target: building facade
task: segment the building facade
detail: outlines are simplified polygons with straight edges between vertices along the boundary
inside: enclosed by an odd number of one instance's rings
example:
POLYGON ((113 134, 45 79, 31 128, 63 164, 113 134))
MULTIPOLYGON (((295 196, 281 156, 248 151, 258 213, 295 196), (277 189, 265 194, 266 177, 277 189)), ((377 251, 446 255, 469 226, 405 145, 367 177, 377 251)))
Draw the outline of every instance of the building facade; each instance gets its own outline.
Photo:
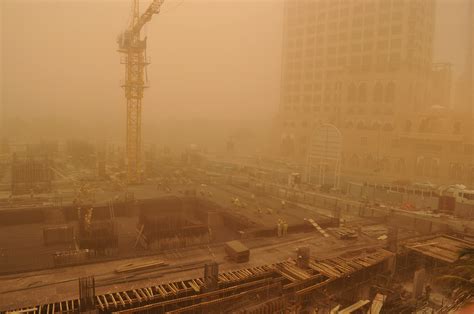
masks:
POLYGON ((281 95, 278 119, 278 139, 281 154, 293 158, 303 160, 314 128, 323 123, 332 123, 340 129, 344 139, 342 164, 344 173, 349 176, 360 176, 370 179, 382 178, 425 180, 444 182, 450 179, 452 169, 464 168, 456 183, 474 181, 469 172, 474 167, 467 138, 470 122, 464 115, 460 115, 451 109, 451 72, 449 64, 432 64, 435 15, 435 0, 289 0, 285 2, 281 95))

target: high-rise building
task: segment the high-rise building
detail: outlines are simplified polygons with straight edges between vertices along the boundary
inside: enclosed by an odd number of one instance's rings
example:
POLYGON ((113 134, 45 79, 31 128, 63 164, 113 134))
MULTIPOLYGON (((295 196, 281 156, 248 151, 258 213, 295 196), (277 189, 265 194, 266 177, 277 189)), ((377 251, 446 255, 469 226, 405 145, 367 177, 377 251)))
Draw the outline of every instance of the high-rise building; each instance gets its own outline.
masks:
POLYGON ((289 0, 285 2, 281 105, 280 110, 282 121, 283 137, 292 137, 295 142, 296 153, 303 152, 307 141, 307 130, 315 123, 329 121, 340 126, 345 123, 368 124, 391 122, 388 118, 397 112, 420 107, 426 94, 426 77, 431 67, 434 26, 434 1, 383 0, 289 0))
POLYGON ((442 158, 447 159, 451 146, 462 140, 464 118, 446 111, 451 99, 451 73, 449 64, 433 64, 433 47, 435 23, 435 0, 286 0, 284 10, 283 48, 281 95, 278 119, 278 136, 281 153, 297 159, 304 159, 312 133, 320 123, 331 123, 340 129, 343 135, 343 172, 366 177, 378 176, 398 178, 402 177, 425 178, 448 176, 449 169, 448 160, 442 172, 442 158), (448 140, 449 145, 445 146, 438 139, 448 140), (437 133, 444 133, 445 137, 436 137, 437 133))

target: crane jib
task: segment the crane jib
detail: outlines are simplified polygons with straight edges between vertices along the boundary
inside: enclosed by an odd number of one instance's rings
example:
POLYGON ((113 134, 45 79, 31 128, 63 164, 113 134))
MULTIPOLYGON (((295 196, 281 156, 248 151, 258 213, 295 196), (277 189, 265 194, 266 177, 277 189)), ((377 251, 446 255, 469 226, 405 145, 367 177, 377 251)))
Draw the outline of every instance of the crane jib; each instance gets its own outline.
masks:
POLYGON ((132 32, 137 33, 135 32, 140 32, 141 28, 152 19, 152 16, 159 13, 161 7, 164 2, 164 0, 154 0, 147 9, 141 16, 137 22, 134 26, 132 30, 132 32))

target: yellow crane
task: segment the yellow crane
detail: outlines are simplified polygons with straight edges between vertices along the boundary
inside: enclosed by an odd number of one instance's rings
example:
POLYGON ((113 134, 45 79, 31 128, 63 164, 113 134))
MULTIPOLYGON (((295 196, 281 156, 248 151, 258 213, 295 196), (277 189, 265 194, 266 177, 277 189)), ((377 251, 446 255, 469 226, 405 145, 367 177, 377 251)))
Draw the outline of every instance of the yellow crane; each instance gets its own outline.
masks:
POLYGON ((143 92, 146 86, 145 75, 145 68, 148 63, 146 59, 146 37, 141 39, 140 32, 144 25, 149 22, 154 14, 158 14, 162 5, 165 0, 155 0, 150 4, 145 12, 140 17, 139 8, 139 0, 132 0, 132 17, 129 26, 123 33, 119 35, 117 42, 119 46, 118 51, 124 55, 123 64, 125 64, 125 81, 123 85, 127 102, 126 150, 127 170, 127 180, 129 184, 136 184, 141 182, 141 172, 142 168, 141 155, 141 121, 143 92))

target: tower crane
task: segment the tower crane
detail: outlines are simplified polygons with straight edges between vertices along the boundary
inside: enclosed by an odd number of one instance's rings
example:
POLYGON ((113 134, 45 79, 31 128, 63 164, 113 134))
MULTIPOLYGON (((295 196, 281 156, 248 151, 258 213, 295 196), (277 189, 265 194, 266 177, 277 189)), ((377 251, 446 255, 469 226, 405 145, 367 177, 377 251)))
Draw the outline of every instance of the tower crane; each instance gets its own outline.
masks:
POLYGON ((123 64, 125 64, 125 81, 122 86, 124 90, 127 103, 126 149, 127 171, 127 180, 129 184, 136 184, 141 182, 141 171, 142 167, 141 156, 141 117, 143 92, 146 87, 145 74, 145 68, 148 64, 146 57, 146 37, 142 40, 140 34, 142 27, 151 20, 153 15, 158 13, 165 0, 153 0, 144 13, 140 17, 139 8, 139 0, 132 0, 132 17, 128 28, 118 36, 117 42, 119 46, 118 51, 124 55, 123 64))

